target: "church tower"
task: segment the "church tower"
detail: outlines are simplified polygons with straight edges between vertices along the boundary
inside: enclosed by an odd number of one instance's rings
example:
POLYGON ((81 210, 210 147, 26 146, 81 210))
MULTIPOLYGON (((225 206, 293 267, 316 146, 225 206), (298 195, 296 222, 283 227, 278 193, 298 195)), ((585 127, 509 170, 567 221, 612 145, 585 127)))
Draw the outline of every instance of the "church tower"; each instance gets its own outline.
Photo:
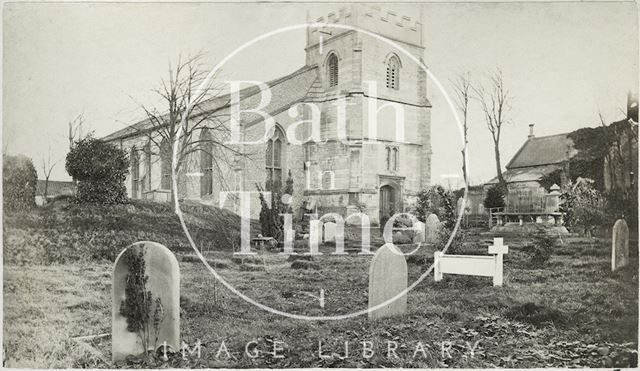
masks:
POLYGON ((318 79, 308 94, 307 101, 314 102, 321 107, 321 130, 323 142, 305 144, 305 169, 310 174, 311 186, 304 190, 305 195, 314 200, 319 213, 336 212, 346 216, 359 211, 368 213, 372 224, 396 212, 406 211, 415 205, 417 191, 430 184, 430 103, 427 98, 426 73, 409 55, 421 61, 424 53, 421 17, 419 9, 403 14, 374 5, 355 4, 307 21, 323 25, 307 28, 306 65, 318 67, 318 79), (340 108, 345 112, 346 140, 340 134, 340 108), (334 25, 344 25, 350 28, 339 28, 334 25))

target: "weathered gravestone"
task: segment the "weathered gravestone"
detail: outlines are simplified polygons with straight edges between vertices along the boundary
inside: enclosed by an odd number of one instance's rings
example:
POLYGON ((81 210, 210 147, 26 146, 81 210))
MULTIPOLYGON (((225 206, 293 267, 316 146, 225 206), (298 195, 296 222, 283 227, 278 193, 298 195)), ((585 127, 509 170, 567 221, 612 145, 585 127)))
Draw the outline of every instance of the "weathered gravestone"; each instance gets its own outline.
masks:
POLYGON ((368 315, 369 319, 375 319, 400 315, 406 313, 407 303, 407 298, 406 293, 395 300, 375 310, 370 309, 395 297, 407 289, 408 274, 407 271, 407 264, 404 256, 400 250, 391 243, 388 243, 379 248, 372 259, 369 270, 369 301, 368 305, 369 311, 368 315))
POLYGON ((328 223, 324 223, 324 231, 323 242, 334 242, 336 239, 336 223, 332 222, 326 222, 328 223))
POLYGON ((180 347, 180 277, 178 261, 170 250, 164 246, 154 242, 145 241, 132 244, 119 254, 114 264, 112 292, 112 361, 124 360, 129 355, 136 356, 144 354, 145 350, 152 350, 164 345, 165 340, 167 348, 177 351, 180 347))
POLYGON ((611 266, 612 272, 627 265, 629 261, 629 230, 627 224, 623 219, 618 219, 614 225, 612 233, 612 243, 611 266))
POLYGON ((425 223, 419 222, 421 221, 417 221, 413 224, 413 228, 415 232, 415 235, 413 241, 415 243, 425 242, 426 241, 425 230, 425 223))
POLYGON ((433 243, 437 241, 438 237, 439 229, 441 224, 438 217, 434 214, 430 214, 426 219, 425 224, 425 238, 426 242, 433 243))

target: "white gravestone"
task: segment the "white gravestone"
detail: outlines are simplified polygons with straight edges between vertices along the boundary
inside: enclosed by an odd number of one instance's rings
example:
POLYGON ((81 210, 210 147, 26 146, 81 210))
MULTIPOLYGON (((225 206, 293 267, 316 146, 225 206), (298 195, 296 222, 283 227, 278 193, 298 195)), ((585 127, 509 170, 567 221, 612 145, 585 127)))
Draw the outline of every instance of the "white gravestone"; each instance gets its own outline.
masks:
POLYGON ((508 254, 508 246, 503 245, 503 238, 494 238, 494 245, 488 247, 488 253, 493 256, 460 255, 446 255, 439 251, 434 251, 434 281, 441 281, 443 278, 443 274, 449 274, 468 275, 492 277, 494 286, 502 286, 503 282, 503 254, 508 254))
POLYGON ((612 271, 625 266, 629 263, 629 231, 627 223, 623 220, 619 218, 614 225, 612 233, 612 243, 611 266, 612 271))
POLYGON ((425 223, 419 222, 421 221, 417 221, 413 224, 413 228, 415 232, 415 234, 413 242, 416 243, 426 242, 425 229, 425 223))
POLYGON ((440 225, 441 224, 438 217, 434 214, 430 214, 426 219, 425 224, 425 238, 426 242, 432 243, 437 242, 440 225))
POLYGON ((112 361, 124 360, 128 355, 137 356, 145 353, 143 338, 141 331, 129 332, 128 318, 121 312, 126 311, 127 295, 127 282, 133 280, 141 283, 137 286, 145 289, 138 292, 151 293, 150 300, 144 295, 129 296, 129 300, 134 300, 148 308, 149 318, 145 327, 148 331, 147 350, 154 350, 166 344, 167 348, 177 351, 180 347, 180 277, 178 261, 170 250, 164 246, 154 242, 145 241, 134 243, 121 252, 114 263, 112 293, 112 361), (144 261, 144 272, 136 267, 142 268, 141 261, 144 261), (142 277, 147 277, 146 282, 142 281, 142 277))
POLYGON ((323 242, 335 242, 336 240, 336 223, 332 222, 326 222, 328 223, 324 223, 324 231, 323 242))
MULTIPOLYGON (((407 289, 408 273, 406 259, 400 250, 391 243, 388 243, 379 248, 372 259, 369 270, 369 279, 368 308, 370 309, 395 297, 407 289)), ((372 311, 370 310, 368 314, 369 319, 375 319, 402 315, 406 312, 407 304, 407 298, 406 293, 392 302, 388 303, 380 308, 372 311)))

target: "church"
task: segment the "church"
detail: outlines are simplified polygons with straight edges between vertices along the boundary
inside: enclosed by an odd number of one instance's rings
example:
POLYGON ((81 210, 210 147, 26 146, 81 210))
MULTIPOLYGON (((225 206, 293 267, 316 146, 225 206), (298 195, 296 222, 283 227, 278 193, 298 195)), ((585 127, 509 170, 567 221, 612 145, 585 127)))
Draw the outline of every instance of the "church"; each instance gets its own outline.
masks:
MULTIPOLYGON (((248 113, 241 116, 239 126, 243 140, 254 144, 237 144, 234 148, 247 156, 234 153, 193 153, 190 162, 178 175, 178 198, 219 207, 221 192, 251 191, 251 215, 256 218, 261 210, 256 190, 280 191, 290 176, 293 181, 292 209, 319 214, 338 213, 344 217, 361 212, 366 213, 373 225, 390 214, 409 210, 415 205, 417 192, 430 185, 431 152, 430 135, 430 103, 427 97, 427 74, 407 53, 422 61, 424 49, 421 18, 420 14, 401 14, 375 5, 353 4, 327 14, 309 19, 306 31, 306 60, 301 68, 288 75, 265 83, 271 98, 260 109, 274 119, 275 130, 265 131, 264 116, 248 113), (318 113, 321 141, 311 140, 301 143, 291 138, 309 138, 310 125, 296 125, 302 118, 309 120, 318 113), (347 28, 335 28, 332 24, 351 26, 347 28), (402 134, 398 135, 398 126, 402 126, 402 134)), ((155 133, 139 129, 151 126, 143 120, 102 138, 130 152, 131 170, 126 182, 129 196, 134 199, 170 201, 171 184, 171 159, 166 148, 155 148, 149 137, 155 133)), ((239 91, 240 103, 248 112, 264 102, 263 90, 250 85, 239 91)), ((240 199, 229 192, 222 206, 238 212, 240 199)), ((221 107, 229 96, 213 98, 207 107, 229 113, 229 108, 221 107)), ((206 142, 207 130, 202 130, 200 139, 206 142)))

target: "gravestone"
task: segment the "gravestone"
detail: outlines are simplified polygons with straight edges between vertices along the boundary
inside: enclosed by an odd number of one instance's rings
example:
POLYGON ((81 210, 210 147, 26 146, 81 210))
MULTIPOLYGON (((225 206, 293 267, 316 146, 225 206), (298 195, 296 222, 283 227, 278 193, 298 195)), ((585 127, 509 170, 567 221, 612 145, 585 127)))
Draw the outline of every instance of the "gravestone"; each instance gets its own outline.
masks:
POLYGON ((413 224, 413 228, 415 232, 415 235, 413 241, 414 243, 418 243, 425 242, 425 223, 423 223, 419 221, 418 221, 413 224))
POLYGON ((139 331, 135 330, 135 321, 126 317, 135 318, 135 313, 142 313, 146 311, 137 311, 130 309, 134 314, 126 316, 121 313, 129 308, 136 308, 135 302, 139 307, 148 308, 149 317, 146 328, 149 332, 147 344, 148 350, 154 350, 166 343, 166 347, 178 352, 180 348, 180 277, 178 261, 170 250, 164 246, 154 242, 145 241, 134 243, 121 252, 114 263, 112 293, 112 358, 114 362, 126 359, 127 355, 137 356, 145 353, 143 339, 139 331), (139 293, 151 293, 149 296, 139 293), (131 282, 139 282, 133 286, 131 282), (143 277, 147 277, 145 282, 143 277))
POLYGON ((625 266, 629 263, 629 230, 627 224, 623 219, 618 219, 614 225, 612 233, 612 243, 611 266, 612 271, 625 266))
POLYGON ((400 250, 391 243, 388 243, 379 248, 372 259, 369 270, 369 280, 368 307, 370 310, 368 314, 369 319, 374 319, 402 315, 406 312, 407 304, 407 298, 406 293, 400 297, 378 309, 372 310, 370 309, 395 297, 407 289, 407 283, 408 279, 406 259, 400 250))
POLYGON ((324 224, 324 233, 323 242, 334 242, 336 239, 336 223, 332 222, 328 222, 324 224))
POLYGON ((440 224, 439 218, 435 214, 431 214, 426 218, 425 225, 425 242, 433 243, 437 241, 440 224))

